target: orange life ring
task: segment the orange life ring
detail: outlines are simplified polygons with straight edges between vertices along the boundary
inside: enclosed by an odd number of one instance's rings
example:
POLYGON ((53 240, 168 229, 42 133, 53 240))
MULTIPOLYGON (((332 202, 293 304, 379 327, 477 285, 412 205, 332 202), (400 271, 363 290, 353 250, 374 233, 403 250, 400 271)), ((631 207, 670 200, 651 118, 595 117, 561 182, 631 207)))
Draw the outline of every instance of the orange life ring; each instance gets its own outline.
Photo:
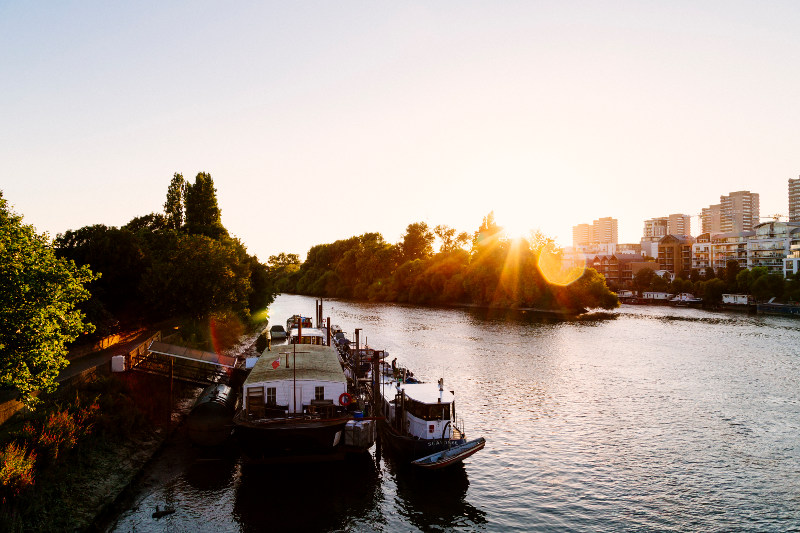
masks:
POLYGON ((339 397, 339 404, 342 406, 346 406, 350 405, 353 401, 353 399, 352 395, 346 392, 342 393, 339 397))

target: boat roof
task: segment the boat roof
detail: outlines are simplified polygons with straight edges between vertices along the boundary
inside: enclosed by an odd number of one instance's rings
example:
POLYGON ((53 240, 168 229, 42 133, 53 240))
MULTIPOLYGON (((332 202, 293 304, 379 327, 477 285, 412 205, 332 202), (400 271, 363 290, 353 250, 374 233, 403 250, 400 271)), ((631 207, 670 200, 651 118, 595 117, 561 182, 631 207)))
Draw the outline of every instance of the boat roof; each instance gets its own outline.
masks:
MULTIPOLYGON (((418 402, 426 404, 435 404, 439 403, 440 393, 438 383, 404 383, 399 386, 405 393, 407 397, 418 402)), ((448 390, 443 390, 441 393, 441 403, 452 403, 455 395, 448 390)))
POLYGON ((245 386, 260 382, 290 380, 295 379, 295 370, 294 366, 296 363, 296 379, 305 380, 339 382, 346 383, 346 379, 338 358, 336 349, 332 347, 306 344, 281 347, 287 349, 270 351, 265 350, 254 366, 244 383, 245 386), (277 368, 273 368, 274 361, 279 361, 277 368), (296 354, 291 347, 297 347, 296 354))
MULTIPOLYGON (((305 337, 325 337, 325 335, 321 329, 315 328, 302 328, 302 335, 305 337)), ((290 331, 289 336, 296 337, 298 336, 298 328, 292 328, 290 331)))

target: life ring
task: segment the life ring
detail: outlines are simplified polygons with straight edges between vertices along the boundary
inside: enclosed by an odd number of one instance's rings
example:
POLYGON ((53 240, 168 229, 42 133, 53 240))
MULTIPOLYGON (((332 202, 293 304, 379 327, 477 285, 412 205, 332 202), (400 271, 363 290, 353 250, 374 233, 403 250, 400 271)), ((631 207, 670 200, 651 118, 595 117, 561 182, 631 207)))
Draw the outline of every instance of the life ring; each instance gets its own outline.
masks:
POLYGON ((342 393, 339 397, 339 404, 342 406, 347 406, 353 403, 353 399, 352 395, 346 392, 342 393))

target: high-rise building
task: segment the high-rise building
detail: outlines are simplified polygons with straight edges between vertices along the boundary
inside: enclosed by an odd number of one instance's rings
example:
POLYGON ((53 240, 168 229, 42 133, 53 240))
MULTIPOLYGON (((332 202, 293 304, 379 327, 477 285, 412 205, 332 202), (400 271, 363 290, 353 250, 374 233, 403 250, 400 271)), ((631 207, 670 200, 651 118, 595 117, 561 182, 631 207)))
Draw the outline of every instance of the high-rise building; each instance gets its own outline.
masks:
POLYGON ((721 209, 721 204, 714 204, 702 209, 701 220, 702 218, 702 233, 708 233, 713 234, 722 232, 721 209))
POLYGON ((789 209, 789 222, 800 222, 800 177, 795 179, 789 178, 788 183, 789 209))
POLYGON ((618 223, 617 219, 610 217, 605 217, 593 221, 592 228, 592 237, 593 243, 603 244, 607 243, 616 244, 618 243, 618 223))
POLYGON ((660 238, 669 235, 691 235, 691 216, 682 214, 672 214, 666 217, 658 217, 644 221, 644 228, 643 237, 648 238, 660 238))
POLYGON ((722 233, 733 232, 752 231, 756 225, 760 223, 759 194, 747 191, 736 191, 729 194, 730 195, 720 197, 721 213, 721 229, 722 233))
POLYGON ((702 209, 702 232, 711 234, 750 231, 760 222, 759 195, 748 191, 737 191, 720 197, 720 203, 702 209))
POLYGON ((584 246, 590 244, 592 237, 592 226, 584 223, 573 226, 573 246, 584 246))
POLYGON ((583 246, 595 244, 617 244, 618 240, 618 220, 610 217, 606 217, 593 221, 592 225, 586 224, 579 224, 573 227, 573 246, 583 246))

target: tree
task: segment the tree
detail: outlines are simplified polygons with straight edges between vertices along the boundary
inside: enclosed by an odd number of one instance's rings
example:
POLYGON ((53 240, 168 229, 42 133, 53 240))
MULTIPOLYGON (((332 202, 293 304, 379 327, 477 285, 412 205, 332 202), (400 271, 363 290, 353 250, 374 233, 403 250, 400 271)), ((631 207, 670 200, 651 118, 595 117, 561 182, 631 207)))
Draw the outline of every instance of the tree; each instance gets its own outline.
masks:
POLYGON ((135 217, 125 225, 122 229, 135 233, 142 231, 149 232, 159 231, 168 228, 169 224, 167 218, 163 214, 157 213, 149 213, 151 214, 135 217))
POLYGON ((728 286, 729 290, 735 290, 736 286, 736 281, 738 273, 741 271, 741 268, 738 261, 734 259, 729 259, 726 263, 725 274, 724 278, 728 286))
POLYGON ((182 175, 182 174, 175 172, 167 191, 166 200, 164 207, 168 227, 177 230, 183 226, 184 216, 184 200, 186 193, 187 184, 182 175))
POLYGON ((200 234, 216 239, 227 235, 227 231, 221 223, 221 214, 218 204, 213 181, 210 174, 202 172, 197 174, 194 184, 186 183, 184 204, 185 212, 185 226, 189 234, 200 234))
POLYGON ((160 250, 151 252, 151 263, 143 274, 140 289, 143 299, 167 316, 171 314, 189 316, 198 320, 215 312, 233 311, 244 318, 249 318, 249 298, 252 292, 250 259, 240 241, 228 238, 219 240, 202 235, 176 234, 176 239, 160 250))
POLYGON ((52 391, 59 371, 68 364, 66 345, 76 339, 80 334, 93 331, 94 327, 87 322, 76 306, 90 296, 84 285, 97 277, 86 266, 77 267, 74 262, 57 257, 46 235, 37 234, 32 226, 23 224, 22 217, 12 212, 0 193, 0 386, 18 389, 22 403, 34 406, 37 401, 34 395, 36 390, 52 391))
POLYGON ((463 248, 464 245, 468 243, 470 238, 468 233, 462 232, 457 235, 455 229, 445 225, 437 225, 433 231, 439 238, 441 242, 439 253, 450 253, 463 248))
POLYGON ((642 268, 634 274, 633 282, 635 287, 639 292, 647 290, 650 286, 655 275, 655 270, 648 268, 642 268))
POLYGON ((502 233, 503 228, 496 224, 493 211, 483 218, 481 225, 473 235, 472 250, 473 255, 478 254, 495 244, 502 233))
POLYGON ((416 222, 408 225, 401 246, 404 261, 409 261, 417 259, 425 259, 429 257, 433 254, 433 250, 432 245, 435 237, 425 222, 416 222))

